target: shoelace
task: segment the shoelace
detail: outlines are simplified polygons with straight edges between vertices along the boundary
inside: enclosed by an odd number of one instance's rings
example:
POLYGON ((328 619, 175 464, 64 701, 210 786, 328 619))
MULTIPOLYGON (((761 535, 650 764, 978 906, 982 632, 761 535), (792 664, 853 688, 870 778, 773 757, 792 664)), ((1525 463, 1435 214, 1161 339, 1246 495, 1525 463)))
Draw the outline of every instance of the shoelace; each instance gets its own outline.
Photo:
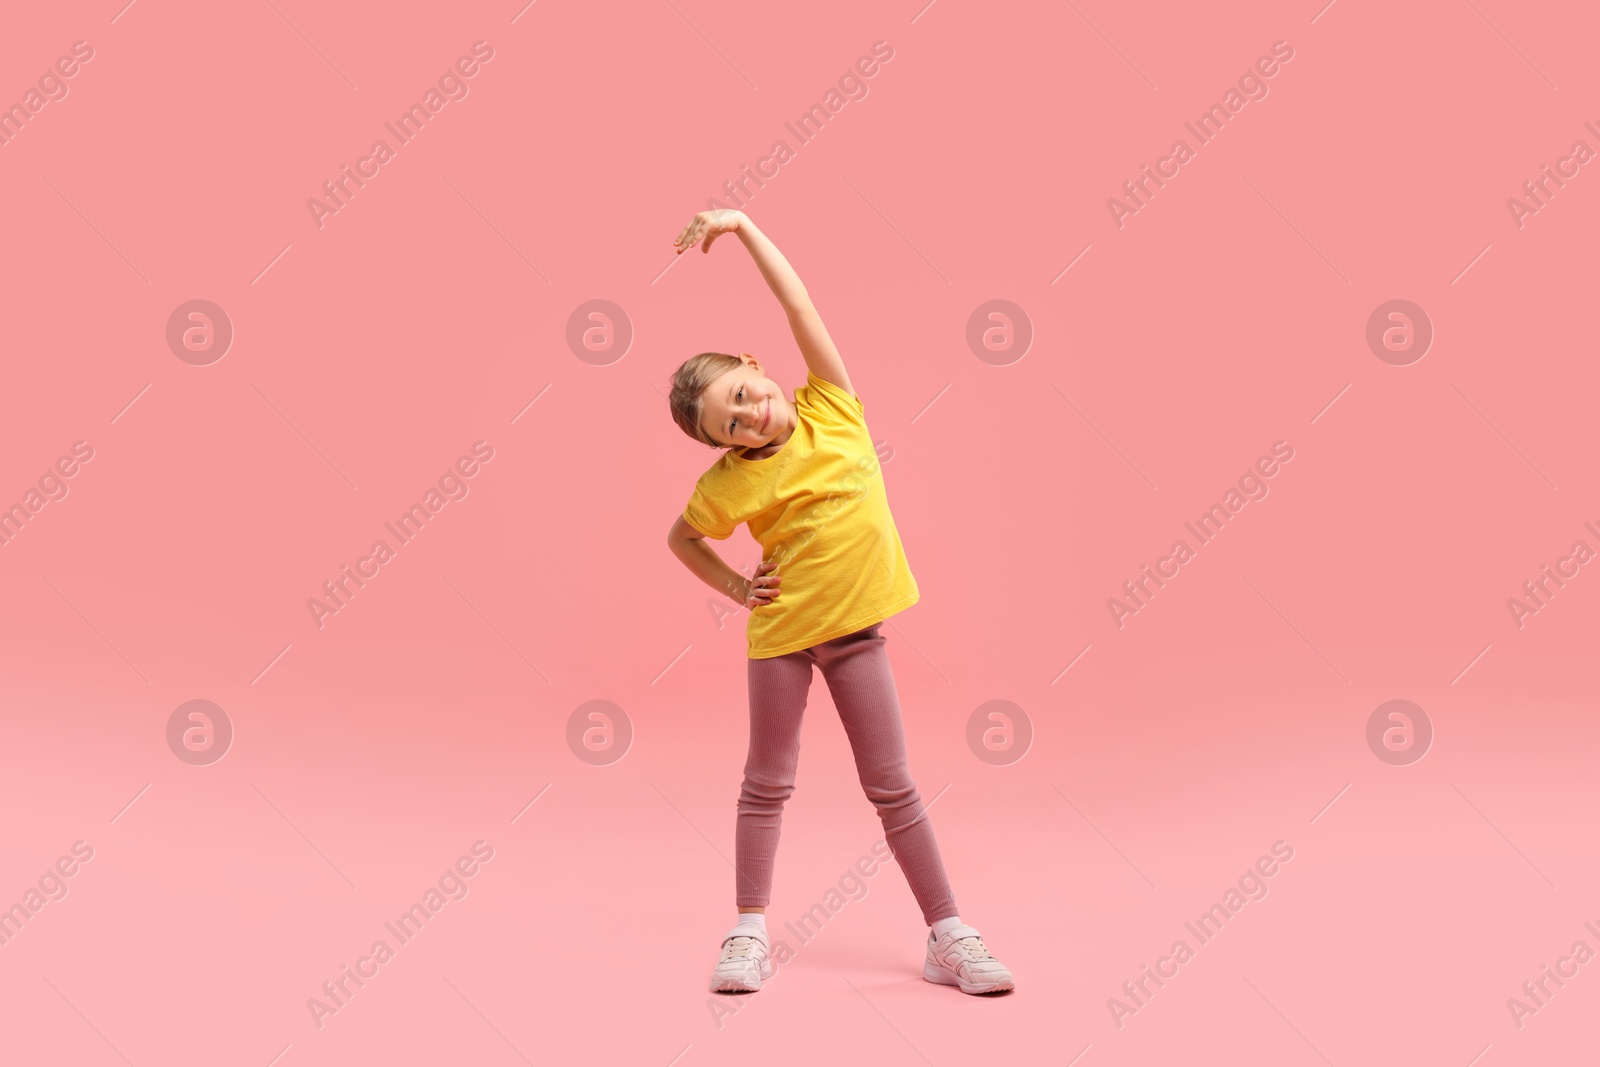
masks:
POLYGON ((737 958, 753 958, 752 951, 753 937, 741 936, 729 938, 723 948, 722 962, 737 958))
POLYGON ((980 937, 973 934, 958 940, 957 944, 965 946, 972 960, 995 959, 983 943, 980 937))

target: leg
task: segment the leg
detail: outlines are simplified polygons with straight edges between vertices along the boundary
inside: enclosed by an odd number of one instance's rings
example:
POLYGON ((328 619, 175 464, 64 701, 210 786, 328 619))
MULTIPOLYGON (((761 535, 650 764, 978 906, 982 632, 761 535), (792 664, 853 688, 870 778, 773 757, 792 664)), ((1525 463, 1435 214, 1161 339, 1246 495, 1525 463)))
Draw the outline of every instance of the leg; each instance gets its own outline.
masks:
POLYGON ((817 658, 849 738, 863 789, 877 810, 889 845, 906 878, 928 925, 958 913, 929 818, 909 773, 899 701, 882 636, 877 625, 816 647, 817 658))
POLYGON ((793 792, 798 760, 801 723, 812 676, 812 660, 809 650, 767 659, 748 660, 750 722, 748 754, 736 813, 736 903, 740 911, 761 911, 769 904, 783 805, 793 792))

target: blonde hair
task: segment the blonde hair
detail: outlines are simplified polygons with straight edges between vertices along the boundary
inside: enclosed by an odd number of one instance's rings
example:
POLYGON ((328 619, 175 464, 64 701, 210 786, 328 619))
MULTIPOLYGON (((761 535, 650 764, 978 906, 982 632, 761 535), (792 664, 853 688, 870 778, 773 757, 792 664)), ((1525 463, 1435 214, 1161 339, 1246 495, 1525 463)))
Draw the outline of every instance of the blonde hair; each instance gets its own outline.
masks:
POLYGON ((687 435, 713 448, 730 448, 735 447, 710 437, 701 425, 703 413, 702 395, 709 386, 725 373, 742 365, 738 356, 717 352, 702 352, 683 362, 673 374, 669 396, 669 402, 673 419, 687 435))

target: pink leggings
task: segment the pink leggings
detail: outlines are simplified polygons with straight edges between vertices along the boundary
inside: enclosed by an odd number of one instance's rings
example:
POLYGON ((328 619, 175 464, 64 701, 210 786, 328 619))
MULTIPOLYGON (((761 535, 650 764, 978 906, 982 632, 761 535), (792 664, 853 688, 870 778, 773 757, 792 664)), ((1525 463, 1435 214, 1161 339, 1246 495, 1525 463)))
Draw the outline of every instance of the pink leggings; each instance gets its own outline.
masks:
POLYGON ((736 840, 736 907, 766 907, 769 903, 783 805, 794 791, 802 720, 815 663, 821 670, 850 741, 862 787, 880 817, 888 846, 903 871, 928 925, 958 913, 929 819, 908 769, 904 736, 897 694, 879 623, 848 635, 779 657, 749 660, 750 738, 745 774, 737 807, 736 840))

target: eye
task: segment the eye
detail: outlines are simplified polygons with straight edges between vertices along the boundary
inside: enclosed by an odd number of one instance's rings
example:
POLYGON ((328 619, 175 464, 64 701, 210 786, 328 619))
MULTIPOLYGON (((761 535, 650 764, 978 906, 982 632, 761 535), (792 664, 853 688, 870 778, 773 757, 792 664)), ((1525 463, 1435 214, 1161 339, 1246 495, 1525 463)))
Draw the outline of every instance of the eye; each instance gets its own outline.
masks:
MULTIPOLYGON (((735 432, 736 424, 736 420, 730 421, 730 435, 735 432)), ((740 397, 742 397, 743 389, 741 386, 736 395, 736 400, 740 397)))

